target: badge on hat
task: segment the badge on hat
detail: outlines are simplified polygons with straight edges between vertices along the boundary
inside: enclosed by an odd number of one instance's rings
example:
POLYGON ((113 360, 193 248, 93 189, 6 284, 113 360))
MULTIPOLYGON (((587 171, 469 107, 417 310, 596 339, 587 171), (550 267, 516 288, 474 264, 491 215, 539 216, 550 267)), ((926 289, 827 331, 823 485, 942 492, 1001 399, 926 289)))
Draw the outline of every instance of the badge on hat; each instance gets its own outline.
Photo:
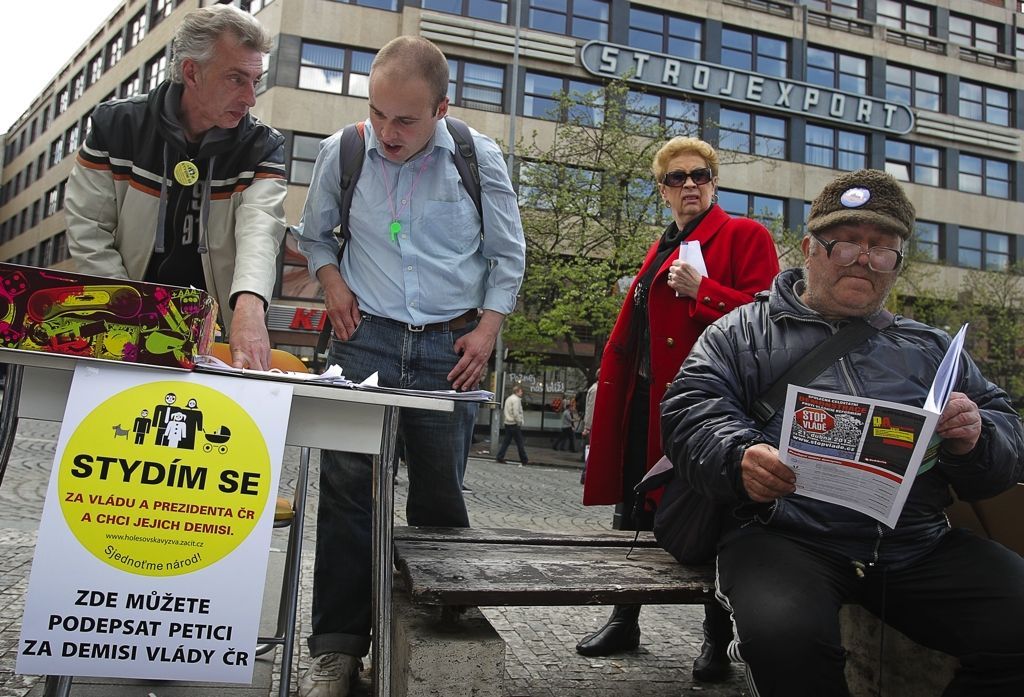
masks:
POLYGON ((849 208, 857 208, 862 206, 870 200, 871 194, 868 189, 860 187, 855 187, 846 190, 840 197, 840 201, 843 206, 849 208))

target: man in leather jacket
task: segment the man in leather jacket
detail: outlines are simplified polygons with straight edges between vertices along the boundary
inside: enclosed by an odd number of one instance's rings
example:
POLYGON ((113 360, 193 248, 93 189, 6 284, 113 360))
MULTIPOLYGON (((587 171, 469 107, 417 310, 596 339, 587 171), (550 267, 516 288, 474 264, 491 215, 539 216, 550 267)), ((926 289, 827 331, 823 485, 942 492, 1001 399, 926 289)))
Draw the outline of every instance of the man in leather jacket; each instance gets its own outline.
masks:
POLYGON ((147 94, 100 103, 91 114, 92 128, 81 149, 67 185, 66 202, 69 248, 79 273, 203 289, 217 299, 236 368, 270 368, 270 340, 264 319, 277 275, 276 259, 285 230, 284 203, 286 192, 283 136, 248 113, 255 102, 255 90, 263 74, 263 56, 271 50, 271 37, 255 18, 233 6, 220 4, 189 11, 174 35, 169 77, 147 94))
POLYGON ((790 367, 852 318, 862 318, 880 330, 811 380, 806 387, 921 407, 951 338, 944 332, 883 309, 902 262, 904 245, 912 234, 915 212, 897 180, 881 171, 863 170, 839 175, 813 202, 803 243, 804 268, 783 271, 770 291, 711 325, 694 347, 662 402, 664 449, 685 481, 729 510, 718 553, 717 592, 734 613, 738 638, 733 648, 746 664, 753 694, 818 697, 848 696, 838 618, 840 605, 856 601, 919 643, 958 657, 961 665, 944 696, 1024 695, 1024 558, 997 543, 951 527, 942 510, 951 503, 950 489, 967 502, 994 496, 1024 480, 1024 429, 1005 392, 987 380, 966 353, 936 431, 941 440, 937 464, 916 477, 895 529, 853 510, 795 494, 796 474, 779 460, 780 413, 762 427, 752 415, 752 403, 790 367))

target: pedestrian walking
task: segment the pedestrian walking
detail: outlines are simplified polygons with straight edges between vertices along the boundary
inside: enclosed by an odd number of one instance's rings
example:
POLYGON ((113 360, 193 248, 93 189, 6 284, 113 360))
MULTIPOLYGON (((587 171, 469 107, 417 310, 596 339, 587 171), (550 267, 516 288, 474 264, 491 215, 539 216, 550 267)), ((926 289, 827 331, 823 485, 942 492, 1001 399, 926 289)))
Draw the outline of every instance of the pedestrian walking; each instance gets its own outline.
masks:
POLYGON ((497 463, 506 463, 505 454, 513 439, 516 445, 521 465, 528 464, 528 459, 522 429, 525 422, 522 404, 523 388, 519 385, 515 385, 512 389, 512 393, 505 401, 503 407, 503 418, 504 432, 496 458, 497 463))

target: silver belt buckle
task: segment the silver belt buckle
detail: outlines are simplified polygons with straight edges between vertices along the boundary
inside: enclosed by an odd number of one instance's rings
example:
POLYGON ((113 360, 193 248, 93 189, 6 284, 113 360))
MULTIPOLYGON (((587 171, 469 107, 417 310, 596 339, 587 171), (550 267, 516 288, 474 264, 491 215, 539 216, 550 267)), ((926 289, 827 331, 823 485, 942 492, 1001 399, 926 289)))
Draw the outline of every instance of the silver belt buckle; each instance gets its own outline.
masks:
POLYGON ((407 328, 409 332, 413 332, 417 333, 424 332, 426 325, 417 325, 407 324, 407 328))

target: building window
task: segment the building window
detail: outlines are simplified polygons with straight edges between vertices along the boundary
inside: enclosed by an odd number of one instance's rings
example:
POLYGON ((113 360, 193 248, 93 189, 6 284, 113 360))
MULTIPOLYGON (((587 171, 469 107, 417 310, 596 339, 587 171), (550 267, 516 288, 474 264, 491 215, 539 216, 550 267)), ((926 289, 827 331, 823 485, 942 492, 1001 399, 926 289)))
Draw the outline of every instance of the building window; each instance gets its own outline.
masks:
POLYGON ((501 113, 503 104, 503 92, 505 72, 503 68, 457 59, 448 59, 449 71, 449 79, 448 96, 451 103, 457 106, 501 113))
POLYGON ((152 26, 154 27, 171 14, 174 8, 174 0, 155 0, 153 8, 152 26))
POLYGON ((167 64, 167 58, 166 53, 163 52, 149 61, 146 66, 147 82, 147 91, 153 91, 165 79, 167 64))
POLYGON ((422 0, 422 9, 431 10, 501 23, 506 23, 508 14, 508 0, 422 0))
POLYGON ((673 15, 631 6, 629 12, 629 46, 650 51, 664 53, 677 57, 698 60, 702 57, 702 26, 701 22, 673 15))
POLYGON ((741 192, 718 189, 719 203, 723 210, 733 216, 746 217, 757 220, 770 229, 781 229, 784 225, 784 203, 783 199, 741 192))
POLYGON ((63 135, 59 136, 51 143, 49 153, 49 167, 53 167, 63 159, 64 151, 63 135))
POLYGON ((143 10, 131 20, 129 30, 129 39, 128 48, 130 49, 141 43, 147 32, 147 17, 143 10))
POLYGON ((62 231, 52 238, 51 250, 52 264, 56 264, 69 258, 70 256, 68 249, 66 238, 66 232, 62 231))
POLYGON ((959 90, 958 114, 962 117, 1003 126, 1010 126, 1010 92, 1006 90, 961 80, 959 90))
POLYGON ((812 9, 817 10, 844 17, 856 18, 860 17, 860 0, 804 0, 803 4, 812 9))
POLYGON ((1010 236, 1002 233, 989 232, 970 228, 961 227, 958 236, 958 255, 957 262, 960 267, 998 271, 1007 271, 1011 265, 1010 242, 1010 236))
POLYGON ((1016 33, 1016 57, 1020 58, 1024 58, 1024 30, 1018 30, 1016 33))
POLYGON ((911 33, 934 36, 934 18, 932 8, 912 3, 893 0, 877 0, 877 20, 879 24, 911 33))
POLYGON ((720 147, 724 149, 778 159, 786 159, 786 123, 785 119, 726 108, 722 108, 719 121, 720 147))
POLYGON ((103 62, 103 54, 99 53, 90 61, 88 71, 88 84, 90 86, 99 80, 103 72, 104 63, 103 62))
POLYGON ((937 74, 899 66, 887 63, 886 70, 886 99, 920 109, 938 112, 941 108, 941 77, 937 74))
POLYGON ((788 77, 788 46, 785 40, 767 36, 725 28, 722 32, 722 64, 734 68, 756 72, 783 78, 788 77))
POLYGON ((603 120, 603 111, 599 96, 598 103, 592 106, 580 102, 580 96, 592 93, 600 93, 601 89, 599 85, 582 81, 531 72, 526 72, 523 107, 523 115, 548 120, 564 120, 569 119, 587 125, 599 125, 603 120), (562 96, 568 96, 571 103, 567 114, 559 100, 562 96))
POLYGON ((78 100, 83 95, 85 88, 85 76, 84 72, 79 72, 74 78, 71 84, 71 102, 78 100))
POLYGON ((680 98, 631 91, 628 97, 627 108, 632 118, 641 124, 652 127, 663 123, 669 136, 682 135, 696 136, 700 133, 701 115, 700 104, 680 98))
POLYGON ((939 223, 915 220, 914 234, 911 240, 911 247, 917 259, 928 262, 939 262, 941 249, 940 228, 939 223))
POLYGON ((833 128, 808 124, 806 128, 806 144, 805 159, 808 164, 849 171, 866 167, 867 139, 865 135, 833 128))
POLYGON ((1008 199, 1010 194, 1010 176, 1011 166, 1009 162, 960 153, 959 166, 958 187, 961 191, 994 197, 1008 199))
POLYGON ((123 35, 119 35, 110 41, 106 47, 106 62, 108 69, 114 66, 123 57, 124 51, 124 39, 123 35))
POLYGON ((54 214, 59 210, 58 205, 58 192, 56 186, 46 192, 45 197, 46 206, 45 209, 45 215, 48 217, 54 214))
POLYGON ((141 86, 140 77, 136 74, 134 74, 123 82, 122 83, 120 89, 120 98, 128 98, 134 96, 140 92, 141 86))
POLYGON ((78 149, 79 143, 80 127, 79 123, 76 123, 70 127, 66 133, 65 142, 66 154, 70 156, 78 149))
POLYGON ((528 26, 533 29, 590 40, 607 40, 609 24, 610 0, 529 0, 528 26))
POLYGON ((290 183, 305 185, 310 184, 315 161, 319 151, 319 145, 324 136, 300 134, 293 134, 291 157, 291 164, 289 168, 290 183))
POLYGON ((1000 29, 998 26, 970 18, 951 14, 949 18, 949 42, 992 53, 1001 53, 1001 44, 999 40, 1000 29))
POLYGON ((301 56, 301 65, 299 75, 299 88, 360 97, 368 97, 368 80, 369 72, 375 53, 310 42, 303 42, 301 56))
POLYGON ((932 186, 939 186, 941 179, 940 149, 888 138, 886 142, 886 171, 899 180, 932 186))
POLYGON ((867 65, 867 59, 857 56, 821 48, 807 47, 807 81, 819 85, 857 94, 868 94, 867 65))
POLYGON ((69 88, 65 88, 59 92, 57 99, 57 105, 56 112, 58 115, 64 113, 67 109, 70 103, 69 98, 69 88))

